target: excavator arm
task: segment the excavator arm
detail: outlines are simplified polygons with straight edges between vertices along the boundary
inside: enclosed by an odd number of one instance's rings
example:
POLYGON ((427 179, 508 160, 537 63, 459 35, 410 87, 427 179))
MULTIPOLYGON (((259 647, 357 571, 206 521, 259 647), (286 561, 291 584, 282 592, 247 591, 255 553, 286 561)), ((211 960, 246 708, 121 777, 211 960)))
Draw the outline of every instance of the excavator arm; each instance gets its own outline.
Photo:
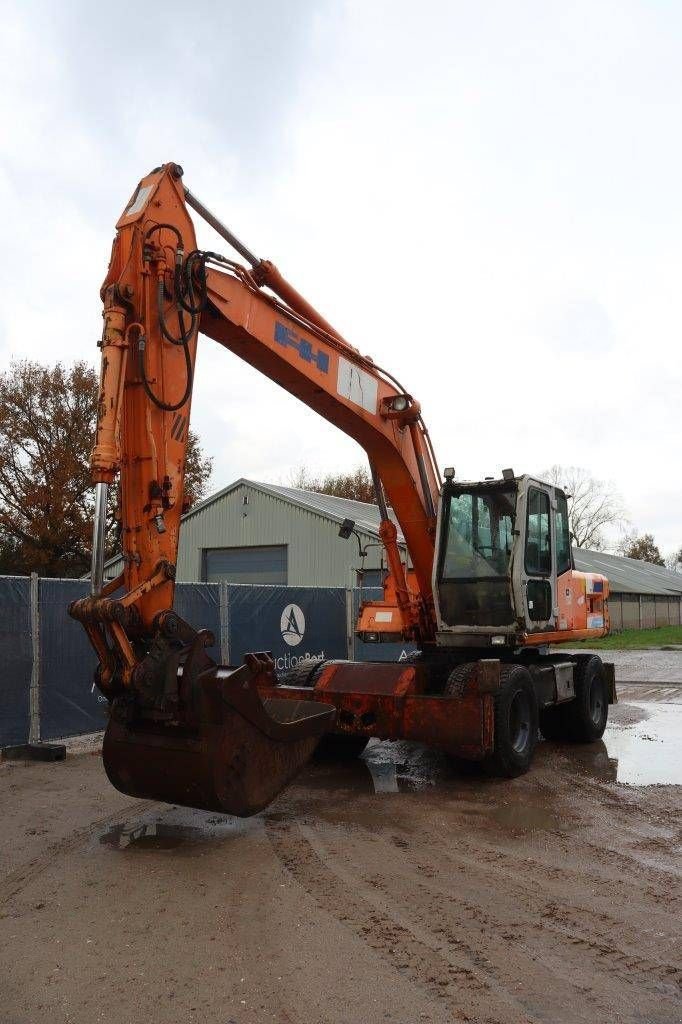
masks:
POLYGON ((120 473, 124 590, 149 629, 156 615, 172 605, 172 569, 177 557, 179 522, 183 507, 183 479, 197 337, 200 332, 219 342, 354 438, 368 454, 382 516, 381 536, 386 548, 403 633, 408 638, 427 639, 433 636, 432 573, 439 478, 431 446, 417 402, 388 374, 350 345, 285 281, 271 262, 258 260, 185 188, 178 165, 167 164, 143 179, 118 222, 110 267, 102 291, 104 310, 100 412, 92 465, 94 482, 107 485, 120 473), (197 251, 189 203, 249 259, 250 270, 214 253, 197 251), (386 498, 400 524, 411 556, 418 591, 411 593, 398 551, 396 530, 387 513, 386 498))
POLYGON ((70 614, 82 622, 98 655, 97 683, 112 704, 103 757, 112 782, 127 793, 247 814, 268 802, 292 775, 333 721, 334 708, 318 701, 259 699, 255 681, 277 682, 267 656, 256 655, 238 670, 216 667, 205 651, 214 638, 184 622, 172 610, 181 514, 185 508, 184 475, 198 334, 211 336, 355 439, 367 451, 381 514, 380 532, 390 571, 383 604, 384 614, 374 617, 387 632, 420 641, 432 640, 435 630, 432 584, 439 479, 435 459, 417 401, 388 373, 346 342, 268 261, 258 260, 184 185, 180 166, 166 163, 141 180, 119 220, 108 271, 101 292, 104 303, 98 424, 91 465, 96 499, 91 596, 73 603, 70 614), (123 570, 118 579, 103 583, 104 525, 108 488, 118 479, 123 570), (236 249, 248 267, 217 253, 197 250, 190 206, 236 249), (414 568, 409 573, 400 556, 396 527, 387 514, 389 502, 403 532, 414 568))

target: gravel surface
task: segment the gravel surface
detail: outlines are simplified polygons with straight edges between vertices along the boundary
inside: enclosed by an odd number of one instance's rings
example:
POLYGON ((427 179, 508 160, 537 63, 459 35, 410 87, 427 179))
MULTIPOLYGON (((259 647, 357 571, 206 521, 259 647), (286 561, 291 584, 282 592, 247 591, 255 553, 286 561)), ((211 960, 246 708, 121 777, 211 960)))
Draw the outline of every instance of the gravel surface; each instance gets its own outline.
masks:
POLYGON ((634 700, 640 688, 630 687, 613 711, 606 742, 580 748, 540 743, 531 773, 514 781, 491 780, 474 771, 459 775, 442 757, 414 744, 371 744, 364 759, 344 766, 312 765, 265 813, 247 821, 138 801, 120 795, 108 785, 97 754, 70 754, 62 764, 0 764, 0 863, 0 1019, 3 1024, 138 1024, 262 1024, 418 1024, 422 1022, 668 1024, 682 1020, 680 785, 638 786, 615 781, 654 759, 663 775, 682 771, 678 757, 665 769, 670 742, 678 749, 682 691, 667 691, 667 703, 634 700), (672 732, 658 722, 661 715, 671 715, 672 732))

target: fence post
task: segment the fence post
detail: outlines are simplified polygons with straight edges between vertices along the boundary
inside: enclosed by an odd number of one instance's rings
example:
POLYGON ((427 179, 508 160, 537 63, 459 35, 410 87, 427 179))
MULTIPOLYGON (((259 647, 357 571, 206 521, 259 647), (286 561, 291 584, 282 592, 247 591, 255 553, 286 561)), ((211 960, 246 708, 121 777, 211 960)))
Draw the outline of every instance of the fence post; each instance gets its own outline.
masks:
POLYGON ((638 597, 638 603, 639 619, 638 628, 641 629, 643 628, 642 619, 642 596, 641 593, 638 597))
POLYGON ((225 665, 230 665, 229 638, 229 611, 228 584, 224 581, 219 582, 219 607, 220 629, 220 641, 221 663, 225 665))
POLYGON ((355 654, 355 639, 353 607, 353 592, 351 588, 346 588, 345 593, 346 623, 346 651, 348 660, 354 660, 355 654))
POLYGON ((30 578, 29 592, 30 596, 30 619, 32 654, 32 667, 29 694, 30 721, 29 728, 29 744, 40 744, 40 741, 40 626, 39 591, 39 578, 37 573, 32 572, 30 578))

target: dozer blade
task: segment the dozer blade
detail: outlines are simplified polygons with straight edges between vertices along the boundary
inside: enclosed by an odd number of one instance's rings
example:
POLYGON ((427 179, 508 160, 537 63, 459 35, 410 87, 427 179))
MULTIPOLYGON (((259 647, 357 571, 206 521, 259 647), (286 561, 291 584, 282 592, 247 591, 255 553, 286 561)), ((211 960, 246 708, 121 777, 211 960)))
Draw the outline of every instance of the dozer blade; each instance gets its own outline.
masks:
POLYGON ((127 795, 247 817, 265 808, 310 758, 321 736, 333 727, 336 713, 333 706, 307 700, 293 701, 274 697, 261 701, 250 669, 245 665, 237 669, 215 667, 202 674, 196 681, 198 721, 193 728, 162 724, 144 720, 123 721, 114 708, 104 736, 103 761, 110 783, 127 795))

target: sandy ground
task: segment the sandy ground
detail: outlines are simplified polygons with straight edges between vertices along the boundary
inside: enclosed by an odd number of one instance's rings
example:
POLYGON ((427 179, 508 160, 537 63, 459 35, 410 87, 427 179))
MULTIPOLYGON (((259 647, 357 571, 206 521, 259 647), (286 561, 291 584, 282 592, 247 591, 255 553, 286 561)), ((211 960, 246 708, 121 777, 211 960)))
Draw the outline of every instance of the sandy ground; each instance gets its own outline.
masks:
POLYGON ((682 829, 679 785, 633 785, 627 780, 682 781, 682 687, 668 688, 660 701, 633 686, 624 688, 604 742, 585 749, 541 743, 531 773, 511 782, 457 773, 438 755, 408 744, 373 744, 362 760, 346 766, 312 765, 265 813, 246 821, 131 800, 109 788, 97 754, 71 754, 63 764, 0 764, 0 1024, 138 1024, 256 1024, 418 1024, 422 1022, 664 1024, 682 1020, 682 829))

